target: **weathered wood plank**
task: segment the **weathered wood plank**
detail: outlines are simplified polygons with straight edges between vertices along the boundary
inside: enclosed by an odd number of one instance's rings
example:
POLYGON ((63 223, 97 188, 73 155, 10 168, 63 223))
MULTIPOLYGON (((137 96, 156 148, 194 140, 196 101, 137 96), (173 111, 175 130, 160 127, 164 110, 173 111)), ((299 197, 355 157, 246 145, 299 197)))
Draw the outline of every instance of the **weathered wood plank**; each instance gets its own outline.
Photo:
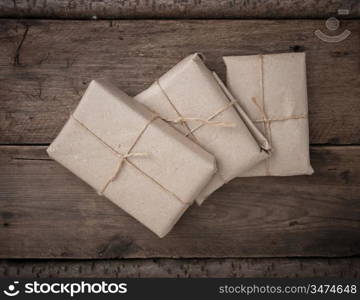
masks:
POLYGON ((297 258, 288 259, 283 258, 263 259, 162 259, 128 260, 60 261, 53 260, 49 261, 0 261, 0 278, 55 278, 59 277, 64 278, 74 278, 78 277, 85 278, 159 278, 163 277, 172 278, 216 278, 245 277, 254 278, 258 277, 265 278, 282 278, 286 277, 291 278, 303 277, 308 278, 332 277, 343 278, 360 278, 360 258, 325 259, 297 258))
POLYGON ((360 23, 356 21, 345 21, 342 27, 352 31, 351 36, 341 43, 331 44, 319 40, 314 34, 315 29, 324 27, 323 21, 309 20, 265 21, 216 20, 190 21, 38 21, 30 20, 26 21, 0 20, 0 144, 47 144, 55 137, 76 105, 83 91, 91 79, 109 77, 121 88, 132 95, 138 93, 183 57, 192 52, 199 51, 204 52, 208 59, 208 65, 219 73, 223 79, 225 72, 221 57, 227 55, 265 53, 307 50, 308 79, 311 144, 360 144, 360 104, 359 100, 360 88, 360 23))
POLYGON ((336 15, 337 9, 348 9, 350 17, 360 17, 360 3, 356 0, 291 0, 285 1, 269 0, 265 1, 261 0, 184 0, 180 1, 176 0, 129 0, 125 1, 99 0, 95 1, 91 0, 74 1, 72 0, 39 0, 35 1, 21 0, 0 0, 0 17, 22 18, 26 17, 49 18, 168 18, 321 18, 336 15))
POLYGON ((55 162, 48 159, 44 146, 1 146, 0 151, 0 245, 0 258, 124 258, 169 257, 230 257, 347 256, 360 254, 360 147, 313 147, 311 152, 315 175, 277 178, 273 177, 236 179, 219 190, 200 207, 192 206, 169 235, 161 240, 105 198, 98 196, 93 190, 55 162))

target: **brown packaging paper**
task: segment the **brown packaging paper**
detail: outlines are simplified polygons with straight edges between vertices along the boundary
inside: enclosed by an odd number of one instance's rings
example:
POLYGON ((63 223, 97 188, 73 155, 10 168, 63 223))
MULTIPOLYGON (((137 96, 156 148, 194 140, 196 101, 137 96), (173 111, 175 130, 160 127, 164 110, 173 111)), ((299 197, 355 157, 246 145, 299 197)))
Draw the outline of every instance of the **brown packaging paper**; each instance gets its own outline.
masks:
POLYGON ((281 53, 283 54, 236 56, 223 57, 227 70, 227 85, 232 94, 269 141, 272 147, 272 156, 247 172, 246 176, 262 176, 266 175, 283 176, 312 174, 313 170, 310 164, 309 149, 308 109, 307 98, 305 53, 281 53))
POLYGON ((146 226, 160 237, 165 236, 212 177, 216 170, 214 157, 157 116, 109 83, 102 81, 92 81, 76 109, 60 133, 47 150, 49 155, 72 172, 146 226))
POLYGON ((228 181, 243 174, 268 156, 267 152, 262 149, 267 147, 266 140, 258 129, 251 123, 250 119, 246 120, 242 119, 228 96, 229 93, 219 80, 205 65, 202 58, 199 54, 192 54, 184 59, 163 75, 147 89, 134 98, 144 104, 170 122, 186 135, 214 155, 217 161, 218 171, 210 183, 202 192, 196 200, 199 205, 214 191, 228 181), (258 132, 259 139, 255 138, 249 130, 249 126, 258 132), (265 145, 259 145, 258 140, 262 140, 265 145))

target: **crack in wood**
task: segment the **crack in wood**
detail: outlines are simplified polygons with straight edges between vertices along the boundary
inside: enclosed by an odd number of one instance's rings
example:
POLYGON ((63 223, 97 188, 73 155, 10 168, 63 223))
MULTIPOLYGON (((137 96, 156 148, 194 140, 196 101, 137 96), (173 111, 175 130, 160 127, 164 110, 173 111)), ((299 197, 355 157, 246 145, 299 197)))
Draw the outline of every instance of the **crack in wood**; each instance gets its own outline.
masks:
POLYGON ((25 24, 25 30, 23 34, 22 38, 15 52, 13 65, 16 66, 20 66, 20 52, 26 38, 29 31, 30 27, 29 25, 25 24))
POLYGON ((34 158, 18 157, 13 157, 10 159, 14 160, 18 160, 31 161, 53 161, 52 159, 48 158, 34 158))

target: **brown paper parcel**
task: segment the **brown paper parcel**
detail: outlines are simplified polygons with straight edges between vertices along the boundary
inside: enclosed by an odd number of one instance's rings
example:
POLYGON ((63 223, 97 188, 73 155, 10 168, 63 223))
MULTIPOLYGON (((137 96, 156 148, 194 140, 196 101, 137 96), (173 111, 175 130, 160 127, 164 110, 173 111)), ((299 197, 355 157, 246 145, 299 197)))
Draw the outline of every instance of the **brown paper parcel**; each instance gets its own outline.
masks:
POLYGON ((205 65, 200 54, 192 54, 181 61, 161 77, 147 89, 134 98, 144 104, 170 122, 186 135, 215 156, 217 163, 218 171, 210 183, 196 200, 199 205, 214 191, 228 181, 243 174, 268 156, 267 152, 263 150, 248 128, 249 125, 262 136, 265 144, 266 140, 258 129, 251 122, 247 124, 239 115, 224 89, 223 85, 219 84, 218 79, 205 65))
POLYGON ((284 53, 278 54, 223 57, 227 70, 227 85, 232 94, 262 132, 266 136, 272 147, 272 156, 251 169, 246 175, 251 176, 262 176, 266 175, 285 176, 308 174, 312 174, 313 170, 310 164, 309 149, 309 134, 305 53, 284 53))
POLYGON ((160 237, 165 236, 188 207, 194 200, 216 172, 215 158, 146 108, 143 104, 138 103, 112 85, 104 81, 92 81, 76 109, 58 136, 48 148, 49 155, 72 172, 146 226, 160 237))

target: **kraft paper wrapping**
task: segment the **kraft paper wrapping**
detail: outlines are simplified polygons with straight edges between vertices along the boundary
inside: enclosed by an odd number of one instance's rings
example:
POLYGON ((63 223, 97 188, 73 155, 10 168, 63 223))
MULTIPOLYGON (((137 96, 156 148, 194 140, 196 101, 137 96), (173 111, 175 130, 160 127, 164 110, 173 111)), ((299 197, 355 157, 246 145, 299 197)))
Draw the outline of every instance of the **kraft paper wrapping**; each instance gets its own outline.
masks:
POLYGON ((309 133, 305 53, 284 53, 278 54, 223 57, 227 70, 227 86, 241 106, 267 138, 272 147, 272 156, 247 172, 246 176, 259 176, 272 175, 276 176, 309 175, 314 172, 310 164, 309 149, 309 133))
POLYGON ((199 205, 214 191, 230 180, 243 174, 268 156, 267 152, 262 149, 267 147, 266 140, 258 129, 252 124, 247 124, 240 116, 235 107, 231 103, 224 86, 219 84, 219 79, 204 65, 202 57, 198 54, 192 54, 181 61, 161 77, 147 89, 135 97, 137 101, 142 103, 168 120, 178 129, 215 156, 217 163, 218 171, 209 184, 202 192, 196 200, 199 205), (253 126, 261 137, 265 145, 260 145, 247 126, 253 126), (214 124, 205 124, 198 120, 193 119, 207 120, 232 125, 228 127, 214 124), (176 120, 180 117, 184 117, 187 121, 176 124, 170 120, 176 120))
POLYGON ((112 85, 104 81, 92 81, 76 109, 60 133, 47 150, 50 156, 127 212, 159 236, 162 237, 166 235, 216 172, 215 158, 175 129, 152 113, 146 107, 135 101, 112 85))

